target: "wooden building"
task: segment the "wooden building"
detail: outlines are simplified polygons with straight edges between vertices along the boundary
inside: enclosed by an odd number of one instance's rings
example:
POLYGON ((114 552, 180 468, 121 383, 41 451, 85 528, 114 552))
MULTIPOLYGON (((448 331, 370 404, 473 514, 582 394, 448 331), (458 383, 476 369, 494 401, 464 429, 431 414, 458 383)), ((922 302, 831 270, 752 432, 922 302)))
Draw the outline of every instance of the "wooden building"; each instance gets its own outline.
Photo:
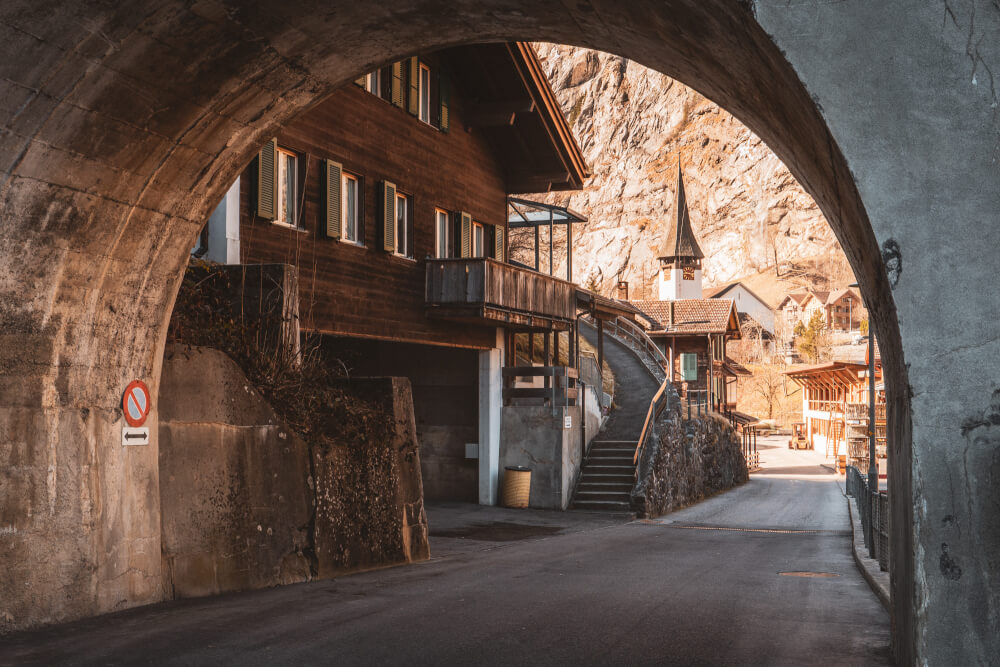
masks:
POLYGON ((207 257, 232 262, 236 243, 240 263, 283 263, 297 266, 302 332, 322 335, 323 344, 356 374, 408 376, 413 387, 426 497, 495 503, 499 455, 501 371, 507 347, 515 332, 569 331, 576 325, 578 288, 570 282, 507 262, 508 195, 580 188, 590 173, 533 50, 527 43, 496 43, 452 48, 394 63, 349 83, 281 129, 243 173, 212 218, 218 229, 202 238, 225 240, 208 246, 207 257))
POLYGON ((726 356, 727 341, 741 338, 738 314, 733 301, 722 299, 681 299, 676 301, 664 300, 634 300, 630 302, 642 313, 638 320, 648 327, 647 334, 662 347, 669 363, 668 374, 682 398, 702 401, 716 409, 735 408, 735 394, 733 385, 739 377, 747 374, 744 368, 726 356))

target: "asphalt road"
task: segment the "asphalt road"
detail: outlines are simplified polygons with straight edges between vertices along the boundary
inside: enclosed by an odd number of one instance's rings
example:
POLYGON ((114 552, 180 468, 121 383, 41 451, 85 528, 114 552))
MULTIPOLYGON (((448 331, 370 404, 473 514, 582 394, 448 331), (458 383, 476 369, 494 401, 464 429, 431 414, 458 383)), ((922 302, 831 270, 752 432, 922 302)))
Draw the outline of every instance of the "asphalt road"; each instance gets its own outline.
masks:
POLYGON ((643 522, 596 514, 518 511, 462 505, 440 505, 429 508, 434 558, 425 563, 263 591, 160 604, 0 640, 0 664, 312 664, 463 665, 496 664, 859 665, 888 664, 889 620, 852 561, 848 514, 839 484, 814 453, 764 448, 765 474, 755 475, 747 485, 658 520, 643 522))

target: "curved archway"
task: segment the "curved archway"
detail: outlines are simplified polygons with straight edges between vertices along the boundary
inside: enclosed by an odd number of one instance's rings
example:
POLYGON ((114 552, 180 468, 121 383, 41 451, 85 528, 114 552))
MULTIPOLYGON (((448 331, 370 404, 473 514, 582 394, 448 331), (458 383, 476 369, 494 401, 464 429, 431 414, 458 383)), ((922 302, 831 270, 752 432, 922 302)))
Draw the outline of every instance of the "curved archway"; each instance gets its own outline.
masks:
POLYGON ((7 7, 0 11, 8 66, 0 214, 0 326, 3 336, 0 412, 23 468, 4 489, 5 514, 25 527, 0 549, 8 568, 0 586, 20 624, 28 625, 155 601, 159 596, 156 448, 120 457, 106 448, 118 418, 114 407, 119 389, 136 376, 158 380, 165 330, 189 248, 212 207, 266 136, 336 87, 372 67, 410 54, 463 43, 523 39, 573 44, 624 55, 687 84, 732 112, 772 148, 823 210, 856 273, 882 346, 893 442, 894 645, 904 662, 916 646, 909 388, 892 286, 853 174, 821 112, 789 62, 753 16, 752 3, 686 1, 613 3, 458 0, 449 4, 387 0, 375 8, 352 3, 297 3, 281 7, 176 2, 136 2, 98 14, 84 1, 7 7), (15 582, 43 577, 60 582, 63 591, 36 597, 24 594, 15 582))

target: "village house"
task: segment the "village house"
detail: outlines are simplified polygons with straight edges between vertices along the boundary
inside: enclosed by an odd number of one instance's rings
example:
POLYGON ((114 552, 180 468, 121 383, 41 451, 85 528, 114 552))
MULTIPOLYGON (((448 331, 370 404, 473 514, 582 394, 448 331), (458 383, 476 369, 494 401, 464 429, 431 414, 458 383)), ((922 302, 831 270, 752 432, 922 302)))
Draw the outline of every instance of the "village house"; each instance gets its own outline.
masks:
POLYGON ((734 301, 742 320, 749 319, 760 325, 761 329, 772 336, 775 332, 775 313, 770 305, 741 282, 737 281, 720 287, 706 289, 703 294, 703 298, 718 299, 729 299, 734 301))
POLYGON ((732 298, 702 298, 702 261, 704 255, 692 230, 681 171, 679 164, 675 206, 675 218, 669 229, 663 252, 659 259, 658 290, 659 300, 633 300, 629 302, 641 312, 638 321, 646 327, 648 336, 661 346, 668 361, 668 377, 684 399, 703 403, 716 409, 733 409, 736 397, 735 385, 738 376, 750 374, 725 354, 727 341, 741 338, 740 322, 735 302, 732 298))
POLYGON ((824 324, 829 330, 850 332, 859 330, 863 320, 867 318, 867 312, 859 295, 850 287, 831 292, 825 291, 810 291, 790 293, 785 296, 777 309, 777 317, 781 319, 788 332, 792 331, 797 323, 808 323, 816 312, 820 312, 824 324))
MULTIPOLYGON (((803 389, 802 410, 804 431, 809 447, 824 451, 828 457, 843 457, 846 465, 854 465, 863 471, 868 468, 869 448, 869 390, 868 367, 870 349, 866 346, 864 361, 835 361, 788 370, 784 374, 803 389)), ((877 345, 875 351, 875 422, 876 456, 883 459, 887 456, 885 397, 880 358, 877 345)))
MULTIPOLYGON (((412 385, 425 497, 430 500, 458 500, 496 504, 504 454, 502 425, 504 411, 525 402, 545 409, 559 439, 577 438, 591 409, 580 389, 577 313, 616 318, 621 309, 564 279, 507 261, 507 225, 580 224, 560 217, 558 206, 528 217, 529 202, 509 203, 509 194, 579 189, 590 172, 534 52, 528 43, 497 43, 453 48, 391 64, 347 85, 279 131, 234 184, 203 234, 206 257, 227 263, 282 263, 297 266, 301 331, 321 336, 322 344, 356 375, 408 376, 412 385), (544 354, 536 355, 525 340, 543 338, 544 354), (560 350, 568 354, 567 368, 559 369, 560 350)), ((589 379, 600 397, 600 372, 594 369, 589 379)))

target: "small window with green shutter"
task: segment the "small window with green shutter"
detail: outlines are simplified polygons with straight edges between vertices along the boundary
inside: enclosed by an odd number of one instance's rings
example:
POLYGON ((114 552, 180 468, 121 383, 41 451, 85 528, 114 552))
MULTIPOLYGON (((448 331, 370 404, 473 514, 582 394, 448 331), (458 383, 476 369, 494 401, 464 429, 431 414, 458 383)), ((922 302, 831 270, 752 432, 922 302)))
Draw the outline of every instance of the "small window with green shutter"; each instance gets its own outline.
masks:
POLYGON ((326 159, 325 164, 325 189, 326 193, 325 202, 325 233, 328 238, 340 239, 343 232, 343 223, 342 206, 344 190, 342 183, 342 168, 340 164, 326 159))
POLYGON ((384 251, 392 253, 396 251, 396 188, 395 184, 387 181, 383 181, 380 187, 380 204, 382 240, 382 246, 384 251))
POLYGON ((439 114, 438 116, 439 128, 442 132, 448 132, 450 127, 450 82, 447 75, 443 73, 439 73, 438 84, 438 92, 439 114))
POLYGON ((465 258, 472 257, 472 219, 470 214, 464 211, 460 213, 460 257, 465 258))
POLYGON ((402 62, 397 62, 392 64, 390 78, 390 100, 392 104, 400 108, 405 108, 405 93, 403 85, 404 71, 402 62))
POLYGON ((696 353, 683 353, 680 355, 681 359, 681 379, 685 381, 696 381, 698 377, 698 364, 697 360, 698 356, 696 353))
POLYGON ((266 220, 273 220, 276 216, 275 194, 277 189, 276 182, 277 145, 276 139, 270 139, 259 152, 257 163, 257 178, 256 182, 257 196, 257 216, 266 220))
POLYGON ((501 225, 496 225, 494 229, 494 258, 502 262, 505 261, 504 256, 504 227, 501 225))
POLYGON ((408 62, 408 84, 407 107, 410 114, 420 117, 420 94, 421 82, 420 63, 418 57, 411 57, 408 62))
POLYGON ((341 178, 342 206, 342 233, 341 240, 359 245, 364 245, 364 234, 362 208, 363 196, 363 182, 359 176, 343 171, 341 178))

